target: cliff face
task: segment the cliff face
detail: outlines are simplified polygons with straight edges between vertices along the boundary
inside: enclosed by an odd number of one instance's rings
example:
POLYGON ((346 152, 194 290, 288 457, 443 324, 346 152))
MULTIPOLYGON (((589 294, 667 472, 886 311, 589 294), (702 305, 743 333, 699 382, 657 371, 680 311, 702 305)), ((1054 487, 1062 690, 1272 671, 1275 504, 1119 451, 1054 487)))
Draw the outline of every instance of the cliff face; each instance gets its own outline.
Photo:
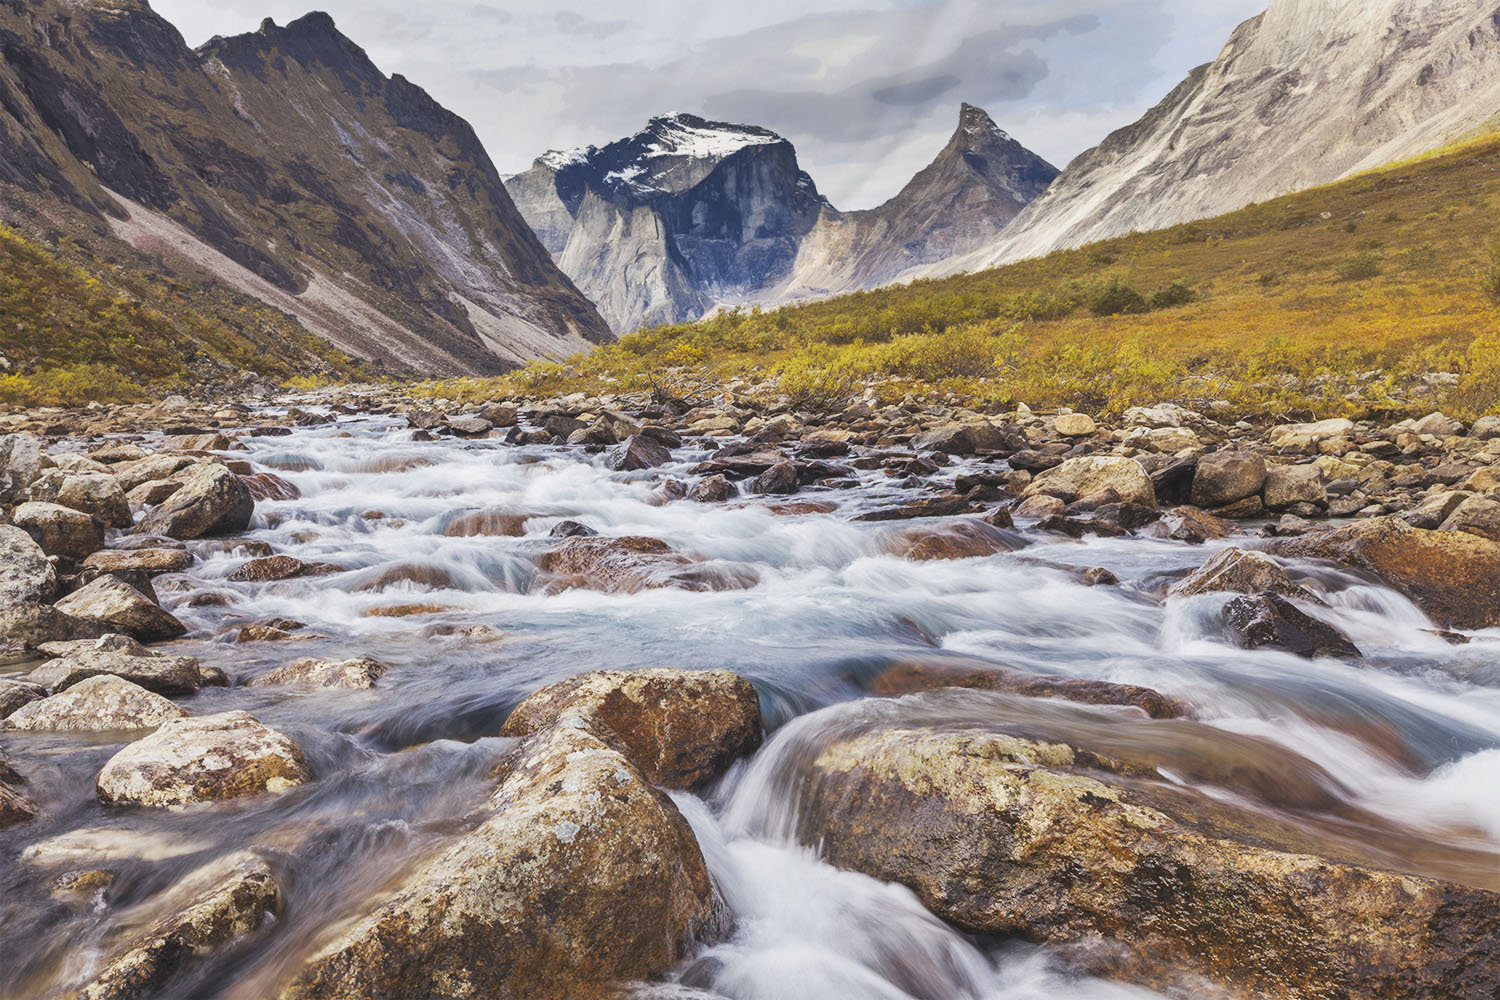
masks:
POLYGON ((312 14, 282 28, 267 20, 256 33, 213 41, 195 51, 142 0, 4 0, 0 12, 0 180, 10 187, 12 216, 52 203, 108 221, 115 235, 211 280, 225 282, 297 316, 308 328, 356 355, 430 372, 492 372, 535 357, 565 355, 611 336, 596 310, 560 272, 520 216, 471 127, 400 76, 387 77, 323 14, 312 14))
POLYGON ((1139 230, 1160 228, 1237 209, 1250 203, 1334 180, 1440 147, 1498 119, 1500 105, 1500 5, 1476 0, 1276 0, 1266 12, 1238 27, 1216 62, 1198 69, 1140 121, 1114 134, 1070 164, 1058 181, 986 249, 926 270, 931 275, 978 269, 1139 230))

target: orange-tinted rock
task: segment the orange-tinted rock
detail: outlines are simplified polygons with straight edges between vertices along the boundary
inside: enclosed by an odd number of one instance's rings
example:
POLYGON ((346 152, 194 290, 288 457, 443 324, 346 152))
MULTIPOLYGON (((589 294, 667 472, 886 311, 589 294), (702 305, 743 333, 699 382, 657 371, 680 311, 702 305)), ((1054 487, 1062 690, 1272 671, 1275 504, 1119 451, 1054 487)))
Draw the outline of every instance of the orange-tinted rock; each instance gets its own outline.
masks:
POLYGON ((645 537, 575 537, 542 554, 538 561, 538 569, 550 578, 548 588, 554 591, 578 588, 598 590, 607 593, 635 593, 645 589, 672 588, 699 591, 717 591, 747 589, 759 581, 753 571, 736 567, 720 568, 700 564, 677 552, 662 540, 645 537))
POLYGON ((985 557, 1013 550, 999 529, 977 520, 963 520, 932 527, 917 527, 905 529, 893 535, 888 543, 889 551, 894 555, 915 561, 950 560, 985 557))
POLYGON ((457 514, 445 520, 442 533, 447 537, 469 537, 482 536, 505 537, 522 537, 525 533, 525 525, 532 515, 507 511, 473 511, 457 514))
POLYGON ((1012 693, 1029 697, 1054 698, 1088 704, 1134 706, 1156 720, 1190 716, 1191 709, 1186 702, 1145 687, 1052 675, 1043 675, 987 663, 937 660, 923 661, 918 660, 893 664, 866 685, 870 694, 885 696, 901 695, 947 687, 956 687, 1012 693))
POLYGON ((273 473, 259 472, 240 477, 255 501, 286 501, 300 499, 302 495, 300 489, 294 484, 284 478, 273 473))

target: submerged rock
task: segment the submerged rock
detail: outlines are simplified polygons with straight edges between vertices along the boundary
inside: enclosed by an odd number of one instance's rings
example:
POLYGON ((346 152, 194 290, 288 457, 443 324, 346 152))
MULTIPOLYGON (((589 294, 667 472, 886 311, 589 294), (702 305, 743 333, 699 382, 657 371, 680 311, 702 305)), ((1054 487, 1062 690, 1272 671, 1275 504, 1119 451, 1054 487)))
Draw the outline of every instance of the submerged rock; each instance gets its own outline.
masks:
POLYGON ((1000 530, 981 521, 973 520, 963 520, 930 528, 922 527, 906 528, 892 535, 887 545, 892 555, 915 561, 952 560, 984 557, 1012 551, 1013 547, 1000 530))
POLYGON ((259 676, 248 682, 250 686, 265 686, 299 684, 328 688, 370 689, 388 668, 382 662, 368 657, 359 657, 343 661, 335 662, 312 658, 302 659, 259 676))
POLYGON ((98 797, 107 804, 170 806, 280 792, 312 780, 312 774, 299 748, 290 739, 241 710, 213 715, 172 719, 150 736, 126 746, 107 763, 97 778, 98 797))
POLYGON ((178 638, 188 631, 181 622, 132 586, 113 576, 103 576, 55 603, 57 610, 72 617, 145 641, 178 638))
POLYGON ((184 540, 236 533, 246 529, 254 512, 254 499, 245 484, 226 467, 216 463, 203 463, 177 475, 182 487, 135 525, 134 533, 158 535, 184 540))
POLYGON ((885 696, 903 695, 949 687, 1002 692, 1030 697, 1061 699, 1084 704, 1129 706, 1138 708, 1153 719, 1170 719, 1191 715, 1190 706, 1181 700, 1142 686, 1035 673, 988 663, 912 660, 891 665, 875 677, 865 688, 870 694, 885 696))
POLYGON ((1303 657, 1326 656, 1344 658, 1358 658, 1362 655, 1357 647, 1335 628, 1306 614, 1278 594, 1265 593, 1259 595, 1238 597, 1228 602, 1222 610, 1222 618, 1236 642, 1245 648, 1252 649, 1267 647, 1282 649, 1303 657))
POLYGON ((538 690, 519 704, 506 721, 501 736, 527 737, 569 717, 578 719, 619 748, 654 784, 675 789, 696 789, 720 777, 732 763, 752 753, 760 745, 762 724, 759 697, 751 682, 731 672, 653 669, 634 671, 598 671, 579 675, 538 690))
POLYGON ((1310 592, 1293 582, 1275 560, 1258 551, 1231 548, 1223 550, 1186 578, 1172 585, 1167 592, 1172 596, 1191 596, 1215 592, 1228 592, 1246 594, 1274 593, 1306 600, 1317 600, 1310 592))
POLYGON ((0 752, 0 830, 25 822, 35 816, 38 810, 35 804, 21 789, 26 780, 12 768, 2 752, 0 752))
POLYGON ((754 571, 738 567, 717 567, 700 564, 677 552, 662 540, 645 537, 574 537, 566 540, 561 546, 543 553, 538 560, 538 570, 552 578, 548 583, 549 590, 581 588, 611 593, 635 593, 645 589, 672 588, 697 591, 717 591, 747 589, 759 581, 754 571))
POLYGON ((184 717, 186 713, 172 702, 129 681, 111 674, 100 674, 80 681, 57 694, 23 705, 0 723, 2 728, 54 731, 104 731, 154 729, 169 720, 184 717))

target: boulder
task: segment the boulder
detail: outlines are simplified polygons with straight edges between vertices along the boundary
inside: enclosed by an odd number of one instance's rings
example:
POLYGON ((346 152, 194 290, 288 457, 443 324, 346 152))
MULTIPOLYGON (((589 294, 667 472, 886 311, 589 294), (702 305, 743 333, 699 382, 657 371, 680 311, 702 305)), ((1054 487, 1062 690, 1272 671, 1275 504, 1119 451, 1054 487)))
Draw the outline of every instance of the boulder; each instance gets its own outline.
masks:
POLYGON ((539 570, 549 578, 547 585, 551 591, 579 588, 612 593, 634 593, 648 589, 671 588, 698 591, 718 591, 748 589, 759 581, 754 571, 738 567, 716 567, 700 564, 675 551, 662 540, 644 537, 595 537, 570 537, 562 545, 541 554, 537 563, 539 570))
POLYGON ((143 915, 160 914, 144 931, 132 934, 96 976, 73 995, 78 1000, 135 1000, 158 995, 210 953, 239 941, 279 915, 283 904, 281 887, 266 862, 251 852, 241 852, 220 859, 183 877, 168 889, 138 905, 143 915))
POLYGON ((183 487, 143 518, 134 529, 136 534, 159 535, 184 540, 237 533, 246 529, 254 512, 254 501, 247 487, 225 466, 214 463, 202 463, 177 475, 183 487))
POLYGON ((494 815, 404 880, 400 887, 322 944, 280 995, 281 1000, 383 1000, 396 997, 483 997, 494 1000, 546 997, 602 997, 618 993, 623 982, 645 980, 666 972, 699 941, 722 930, 722 909, 691 829, 665 794, 655 789, 622 753, 585 729, 562 725, 522 741, 502 766, 505 776, 489 803, 494 815))
POLYGON ((949 659, 931 660, 914 659, 892 664, 873 678, 864 688, 870 695, 897 696, 949 687, 1001 692, 1037 698, 1053 698, 1085 704, 1128 706, 1138 708, 1153 719, 1181 718, 1192 714, 1188 703, 1143 686, 1036 673, 984 662, 949 659))
POLYGON ((143 573, 149 576, 183 571, 191 567, 196 561, 194 555, 184 549, 158 548, 143 548, 134 550, 104 549, 94 552, 83 561, 83 568, 103 573, 143 573))
POLYGON ((130 508, 119 483, 111 474, 95 472, 71 472, 54 468, 44 472, 30 485, 27 498, 34 501, 59 505, 97 517, 105 524, 112 527, 128 527, 133 523, 130 508))
POLYGON ((1023 498, 1046 494, 1068 502, 1085 501, 1135 503, 1152 509, 1156 509, 1156 498, 1151 480, 1140 463, 1133 459, 1113 456, 1091 456, 1071 459, 1038 475, 1023 494, 1023 498))
POLYGON ((753 753, 760 746, 762 725, 759 696, 751 683, 732 672, 650 669, 629 672, 599 671, 576 676, 537 691, 518 705, 502 727, 501 736, 526 737, 555 725, 563 718, 577 719, 626 755, 653 784, 674 789, 699 789, 720 777, 734 762, 753 753))
POLYGON ((299 499, 303 496, 301 491, 295 484, 284 478, 273 473, 265 472, 258 472, 240 477, 254 501, 287 501, 299 499))
POLYGON ((279 793, 313 779, 300 748, 288 738, 241 710, 212 715, 169 719, 154 734, 128 745, 111 758, 97 777, 98 796, 108 805, 172 806, 230 799, 266 793, 279 793))
POLYGON ((617 471, 633 471, 653 468, 669 463, 672 459, 671 451, 661 442, 653 438, 642 435, 634 435, 627 438, 609 453, 606 459, 607 468, 617 471))
POLYGON ((113 576, 103 576, 56 602, 56 610, 74 618, 144 641, 151 641, 178 638, 188 631, 178 619, 160 607, 134 587, 113 576))
POLYGON ((34 649, 49 642, 87 638, 96 638, 113 630, 99 623, 75 618, 58 610, 50 605, 31 601, 5 604, 0 602, 0 640, 8 645, 17 644, 26 649, 34 649))
POLYGON ((1012 512, 1014 518, 1045 520, 1064 516, 1066 512, 1066 505, 1061 499, 1043 494, 1036 494, 1025 498, 1012 512))
POLYGON ((1171 596, 1183 597, 1216 592, 1247 594, 1273 593, 1305 600, 1317 600, 1310 592, 1293 582, 1275 560, 1261 552, 1229 548, 1221 551, 1186 578, 1172 585, 1167 592, 1171 596))
POLYGON ((1307 658, 1326 657, 1357 659, 1362 655, 1356 646, 1334 627, 1306 614, 1278 594, 1267 593, 1234 598, 1223 607, 1221 616, 1235 642, 1245 649, 1276 648, 1307 658))
POLYGON ((103 674, 82 680, 60 693, 24 705, 0 723, 2 728, 54 731, 113 731, 154 729, 169 720, 185 717, 183 710, 165 698, 119 677, 103 674))
POLYGON ((38 811, 36 805, 21 789, 25 782, 24 778, 13 769, 4 755, 0 752, 0 830, 25 822, 35 816, 38 811))
POLYGON ((1428 435, 1439 438, 1445 438, 1463 434, 1464 430, 1463 424, 1439 412, 1433 412, 1424 417, 1412 422, 1412 429, 1414 433, 1421 435, 1428 435))
POLYGON ((1327 505, 1327 494, 1323 482, 1321 470, 1315 465, 1273 465, 1268 467, 1263 490, 1263 500, 1266 507, 1275 510, 1281 510, 1299 504, 1327 505))
POLYGON ((690 490, 687 497, 690 501, 702 503, 719 503, 724 502, 738 495, 739 491, 735 485, 722 475, 714 475, 703 479, 690 490))
POLYGON ((108 635, 89 643, 90 648, 81 649, 47 662, 30 673, 26 679, 54 693, 64 690, 87 678, 106 674, 120 677, 158 694, 169 696, 192 694, 204 685, 196 658, 184 656, 164 656, 153 653, 126 636, 108 635))
POLYGON ((196 460, 188 456, 173 454, 156 454, 139 460, 121 463, 110 470, 127 494, 148 483, 172 480, 177 473, 196 464, 196 460))
POLYGON ((1370 519, 1330 531, 1276 541, 1274 551, 1280 554, 1324 559, 1372 572, 1415 603, 1444 628, 1480 628, 1500 626, 1500 544, 1462 531, 1433 531, 1414 528, 1398 517, 1370 519))
POLYGON ((1414 527, 1431 530, 1440 528, 1458 507, 1470 498, 1471 494, 1457 491, 1444 491, 1430 495, 1420 503, 1399 515, 1402 520, 1414 527))
POLYGON ((265 686, 298 684, 327 688, 370 689, 387 669, 386 665, 368 656, 334 662, 313 658, 303 659, 261 675, 248 682, 250 686, 265 686))
POLYGON ((1197 544, 1212 540, 1217 540, 1242 534, 1241 528, 1231 522, 1192 507, 1182 506, 1169 510, 1158 520, 1147 526, 1143 531, 1145 535, 1197 544))
POLYGON ((1466 532, 1500 544, 1500 501, 1484 496, 1473 496, 1463 501, 1442 523, 1440 530, 1466 532))
POLYGON ((780 461, 773 465, 754 479, 749 491, 757 494, 788 495, 796 493, 799 488, 799 475, 796 467, 791 461, 780 461))
POLYGON ((1347 437, 1355 431, 1354 422, 1344 418, 1335 418, 1318 422, 1281 425, 1271 428, 1268 433, 1269 440, 1273 447, 1306 450, 1325 440, 1347 437))
POLYGON ((54 594, 57 584, 56 573, 45 552, 31 535, 21 528, 11 525, 0 525, 0 608, 10 605, 49 601, 54 594))
POLYGON ((1087 437, 1097 432, 1097 426, 1094 420, 1086 414, 1078 413, 1068 413, 1057 416, 1055 423, 1056 433, 1064 437, 1087 437))
POLYGON ((995 527, 978 520, 962 520, 933 527, 911 527, 896 532, 887 540, 887 549, 892 555, 914 561, 954 560, 985 557, 1012 551, 1013 547, 1002 532, 995 527))
POLYGON ((79 562, 105 546, 105 526, 96 516, 56 504, 31 501, 17 506, 12 516, 14 524, 27 532, 48 555, 54 555, 72 562, 79 562))
POLYGON ((42 454, 40 440, 29 434, 0 435, 0 507, 14 506, 25 500, 30 483, 40 474, 42 454))
POLYGON ((526 523, 536 515, 507 509, 461 511, 445 516, 442 522, 442 532, 445 537, 524 537, 526 530, 526 523))
POLYGON ((157 506, 181 489, 182 484, 173 480, 153 480, 142 484, 129 491, 126 495, 127 501, 133 506, 157 506))
POLYGON ((1500 983, 1500 896, 1481 889, 1279 850, 1180 817, 1111 770, 1111 763, 1067 746, 996 734, 888 728, 842 736, 819 748, 795 787, 799 840, 817 847, 829 864, 909 887, 931 911, 968 933, 1046 941, 1090 971, 1160 987, 1202 992, 1189 981, 1196 974, 1234 991, 1270 997, 1386 997, 1419 1000, 1489 997, 1500 983))
POLYGON ((46 697, 47 692, 44 688, 29 681, 12 677, 0 677, 0 719, 6 718, 23 706, 46 697))
POLYGON ((1256 453, 1247 451, 1220 451, 1200 457, 1191 490, 1190 499, 1193 506, 1210 509, 1229 506, 1260 494, 1265 486, 1268 471, 1264 459, 1256 453))
POLYGON ((852 520, 862 522, 878 522, 919 519, 933 517, 947 517, 977 512, 982 509, 966 497, 955 493, 926 497, 894 507, 881 508, 854 516, 852 520))

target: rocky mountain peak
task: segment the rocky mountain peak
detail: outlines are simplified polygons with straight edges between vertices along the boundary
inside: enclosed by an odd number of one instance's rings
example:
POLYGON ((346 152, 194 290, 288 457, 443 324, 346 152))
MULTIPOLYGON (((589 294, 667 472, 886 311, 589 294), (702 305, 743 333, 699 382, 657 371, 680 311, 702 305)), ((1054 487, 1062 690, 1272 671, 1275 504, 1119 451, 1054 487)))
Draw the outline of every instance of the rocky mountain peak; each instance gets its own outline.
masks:
POLYGON ((998 126, 984 109, 964 102, 961 106, 958 134, 970 138, 974 143, 991 139, 1009 140, 1012 138, 998 126))

